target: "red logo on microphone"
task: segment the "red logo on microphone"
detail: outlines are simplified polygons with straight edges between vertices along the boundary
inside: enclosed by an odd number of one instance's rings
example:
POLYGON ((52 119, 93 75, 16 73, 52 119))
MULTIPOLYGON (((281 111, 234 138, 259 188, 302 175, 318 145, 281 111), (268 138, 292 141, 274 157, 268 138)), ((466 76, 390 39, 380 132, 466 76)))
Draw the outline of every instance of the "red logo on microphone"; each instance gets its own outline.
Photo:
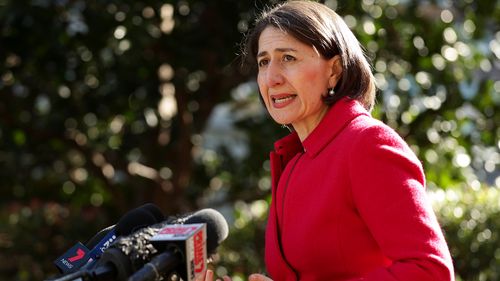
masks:
POLYGON ((89 257, 88 258, 86 254, 90 251, 86 246, 79 242, 71 248, 53 262, 59 269, 62 273, 66 274, 78 268, 88 261, 89 257))
POLYGON ((182 236, 190 236, 193 232, 197 230, 198 228, 197 226, 185 225, 168 225, 168 226, 159 231, 157 235, 161 235, 182 236))
POLYGON ((85 255, 85 251, 79 248, 78 248, 75 256, 70 257, 69 256, 68 261, 73 262, 77 261, 84 257, 85 255))
POLYGON ((194 240, 194 259, 195 271, 196 273, 200 273, 204 270, 205 266, 204 253, 204 242, 203 231, 198 231, 193 238, 194 240))

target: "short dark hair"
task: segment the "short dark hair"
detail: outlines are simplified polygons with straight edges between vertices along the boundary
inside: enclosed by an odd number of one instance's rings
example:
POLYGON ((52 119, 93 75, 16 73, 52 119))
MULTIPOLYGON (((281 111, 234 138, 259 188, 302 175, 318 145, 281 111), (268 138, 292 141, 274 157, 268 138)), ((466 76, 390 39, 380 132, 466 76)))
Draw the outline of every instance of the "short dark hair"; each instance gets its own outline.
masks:
POLYGON ((281 3, 262 12, 255 22, 254 26, 245 37, 242 50, 244 61, 256 64, 259 37, 264 29, 269 26, 275 27, 289 34, 304 43, 315 47, 324 58, 329 59, 339 54, 342 63, 343 71, 340 79, 335 88, 335 94, 331 96, 326 95, 324 102, 331 105, 345 96, 359 100, 369 112, 373 108, 375 100, 375 80, 371 71, 371 67, 359 42, 342 18, 334 11, 323 4, 316 2, 304 0, 295 0, 281 3))

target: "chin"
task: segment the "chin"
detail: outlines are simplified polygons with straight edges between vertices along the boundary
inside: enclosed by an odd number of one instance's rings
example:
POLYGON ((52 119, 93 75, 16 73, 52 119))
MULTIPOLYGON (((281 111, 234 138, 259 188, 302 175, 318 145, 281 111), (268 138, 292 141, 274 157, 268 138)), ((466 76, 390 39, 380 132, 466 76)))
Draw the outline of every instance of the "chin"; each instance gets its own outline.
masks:
POLYGON ((287 125, 291 123, 287 120, 282 118, 276 118, 273 116, 271 116, 272 118, 277 124, 282 125, 287 125))
POLYGON ((293 118, 289 118, 291 117, 290 114, 283 114, 283 112, 270 112, 270 115, 273 120, 280 125, 288 125, 292 123, 294 121, 293 118))

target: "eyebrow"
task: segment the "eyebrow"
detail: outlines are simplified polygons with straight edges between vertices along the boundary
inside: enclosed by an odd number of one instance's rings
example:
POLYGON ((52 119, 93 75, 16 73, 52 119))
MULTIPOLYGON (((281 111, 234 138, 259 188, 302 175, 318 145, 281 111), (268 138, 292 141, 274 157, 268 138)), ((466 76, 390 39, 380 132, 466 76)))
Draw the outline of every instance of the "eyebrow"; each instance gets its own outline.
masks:
MULTIPOLYGON (((293 51, 291 52, 296 52, 297 50, 293 48, 277 48, 273 50, 276 52, 282 52, 280 53, 286 52, 293 51)), ((258 58, 264 56, 269 52, 265 51, 261 51, 263 52, 259 52, 256 57, 258 58)))

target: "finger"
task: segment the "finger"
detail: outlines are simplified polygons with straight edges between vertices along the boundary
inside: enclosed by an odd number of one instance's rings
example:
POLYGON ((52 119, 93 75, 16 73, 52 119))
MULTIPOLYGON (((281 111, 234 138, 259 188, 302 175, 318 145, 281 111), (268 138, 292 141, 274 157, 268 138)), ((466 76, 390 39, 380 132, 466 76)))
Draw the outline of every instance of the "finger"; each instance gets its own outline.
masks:
POLYGON ((252 274, 250 275, 248 280, 251 281, 271 281, 273 280, 264 275, 260 274, 252 274))
POLYGON ((208 269, 205 276, 205 281, 212 281, 214 276, 214 272, 212 270, 208 269))
POLYGON ((203 273, 197 274, 195 276, 194 281, 205 281, 206 272, 201 272, 203 273))

